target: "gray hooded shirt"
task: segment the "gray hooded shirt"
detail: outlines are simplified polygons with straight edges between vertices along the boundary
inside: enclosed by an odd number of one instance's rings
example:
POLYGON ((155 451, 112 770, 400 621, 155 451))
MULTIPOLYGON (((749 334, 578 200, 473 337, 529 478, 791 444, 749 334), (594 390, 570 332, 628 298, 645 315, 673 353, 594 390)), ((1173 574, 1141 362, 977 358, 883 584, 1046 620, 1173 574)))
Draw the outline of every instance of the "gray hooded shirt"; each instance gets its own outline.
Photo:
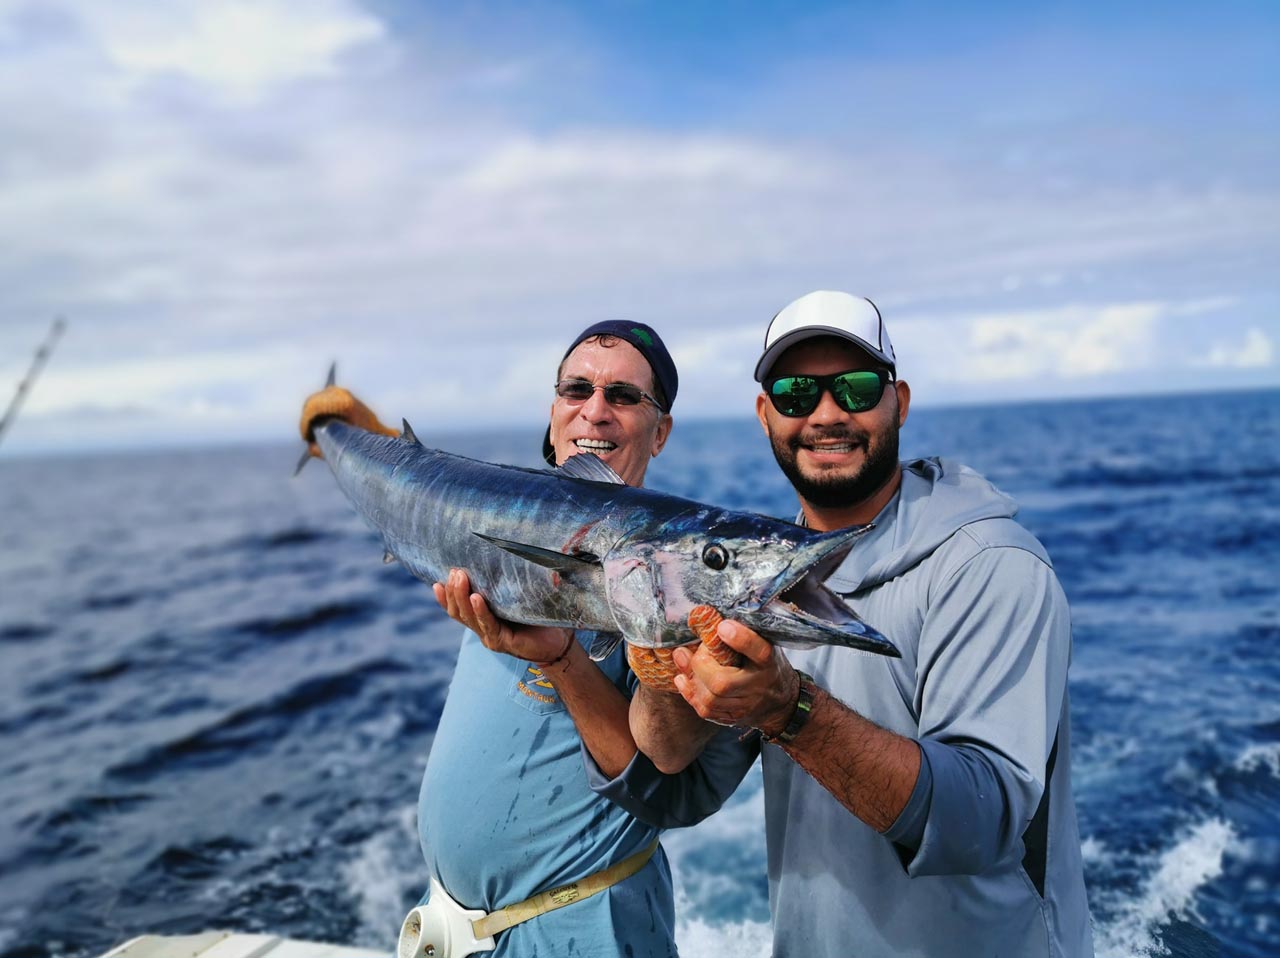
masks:
MULTIPOLYGON (((1019 956, 1089 956, 1093 955, 1076 817, 1071 795, 1067 679, 1071 640, 1068 606, 1042 545, 1013 519, 1017 505, 980 475, 950 460, 932 459, 905 463, 901 489, 826 584, 858 614, 897 644, 901 660, 830 646, 788 653, 789 660, 835 696, 871 721, 920 743, 923 762, 914 792, 896 822, 882 835, 855 817, 779 748, 765 745, 763 755, 769 882, 775 956, 1019 956)), ((607 780, 587 761, 593 786, 636 814, 666 828, 691 823, 715 810, 744 774, 754 756, 731 735, 719 735, 687 775, 660 776, 640 757, 614 781, 607 780)))

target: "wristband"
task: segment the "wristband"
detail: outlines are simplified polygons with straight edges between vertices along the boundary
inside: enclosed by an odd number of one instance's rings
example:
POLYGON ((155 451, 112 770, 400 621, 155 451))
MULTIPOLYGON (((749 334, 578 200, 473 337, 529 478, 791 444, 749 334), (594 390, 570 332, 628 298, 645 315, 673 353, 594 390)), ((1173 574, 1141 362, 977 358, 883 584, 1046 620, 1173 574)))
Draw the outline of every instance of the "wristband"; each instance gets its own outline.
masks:
POLYGON ((791 743, 810 719, 817 688, 811 676, 802 671, 796 670, 796 674, 799 680, 799 689, 796 704, 788 722, 782 731, 776 735, 771 736, 761 730, 761 737, 767 743, 785 745, 791 743))
POLYGON ((557 656, 546 662, 538 662, 532 663, 541 670, 545 670, 548 668, 557 664, 565 658, 569 653, 575 640, 575 634, 570 630, 566 640, 565 646, 557 656))

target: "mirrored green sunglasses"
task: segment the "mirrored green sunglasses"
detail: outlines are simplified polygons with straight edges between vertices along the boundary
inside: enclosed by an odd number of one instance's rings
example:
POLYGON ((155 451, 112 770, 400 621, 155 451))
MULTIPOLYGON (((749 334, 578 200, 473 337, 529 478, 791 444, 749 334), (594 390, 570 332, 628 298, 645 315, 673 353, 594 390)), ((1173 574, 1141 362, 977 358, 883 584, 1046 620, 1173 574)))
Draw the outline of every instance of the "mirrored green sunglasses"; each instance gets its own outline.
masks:
POLYGON ((849 413, 863 412, 878 406, 886 384, 893 378, 886 369, 859 369, 824 376, 808 375, 781 376, 768 379, 762 385, 777 412, 788 417, 801 417, 809 415, 818 405, 824 391, 829 391, 840 408, 849 413))

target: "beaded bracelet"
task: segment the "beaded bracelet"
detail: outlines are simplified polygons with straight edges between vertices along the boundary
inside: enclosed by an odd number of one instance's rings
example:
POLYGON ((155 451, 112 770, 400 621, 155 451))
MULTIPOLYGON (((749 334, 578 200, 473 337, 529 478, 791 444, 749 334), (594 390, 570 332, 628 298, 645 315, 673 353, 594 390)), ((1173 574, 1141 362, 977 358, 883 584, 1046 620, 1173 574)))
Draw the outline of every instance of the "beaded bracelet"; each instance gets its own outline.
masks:
POLYGON ((569 653, 576 638, 572 631, 567 635, 565 646, 556 657, 546 662, 538 662, 532 663, 541 670, 545 670, 548 668, 557 664, 564 659, 569 653))

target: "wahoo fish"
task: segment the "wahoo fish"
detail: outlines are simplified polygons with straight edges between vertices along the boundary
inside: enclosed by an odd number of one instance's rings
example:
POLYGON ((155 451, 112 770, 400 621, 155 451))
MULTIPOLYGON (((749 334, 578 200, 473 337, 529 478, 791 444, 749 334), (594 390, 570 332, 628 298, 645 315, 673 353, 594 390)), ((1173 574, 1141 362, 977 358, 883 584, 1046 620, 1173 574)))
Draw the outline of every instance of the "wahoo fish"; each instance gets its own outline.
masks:
POLYGON ((861 620, 822 584, 869 526, 823 533, 753 513, 732 511, 625 484, 604 461, 589 453, 577 454, 555 469, 532 469, 487 463, 424 447, 406 421, 400 438, 364 431, 336 418, 317 425, 314 435, 342 492, 384 540, 386 561, 397 561, 426 584, 444 580, 451 567, 463 568, 496 615, 516 623, 583 629, 599 633, 590 653, 602 659, 623 639, 642 649, 669 649, 698 639, 686 620, 693 607, 706 604, 780 645, 805 649, 823 643, 899 657, 894 644, 861 620))

